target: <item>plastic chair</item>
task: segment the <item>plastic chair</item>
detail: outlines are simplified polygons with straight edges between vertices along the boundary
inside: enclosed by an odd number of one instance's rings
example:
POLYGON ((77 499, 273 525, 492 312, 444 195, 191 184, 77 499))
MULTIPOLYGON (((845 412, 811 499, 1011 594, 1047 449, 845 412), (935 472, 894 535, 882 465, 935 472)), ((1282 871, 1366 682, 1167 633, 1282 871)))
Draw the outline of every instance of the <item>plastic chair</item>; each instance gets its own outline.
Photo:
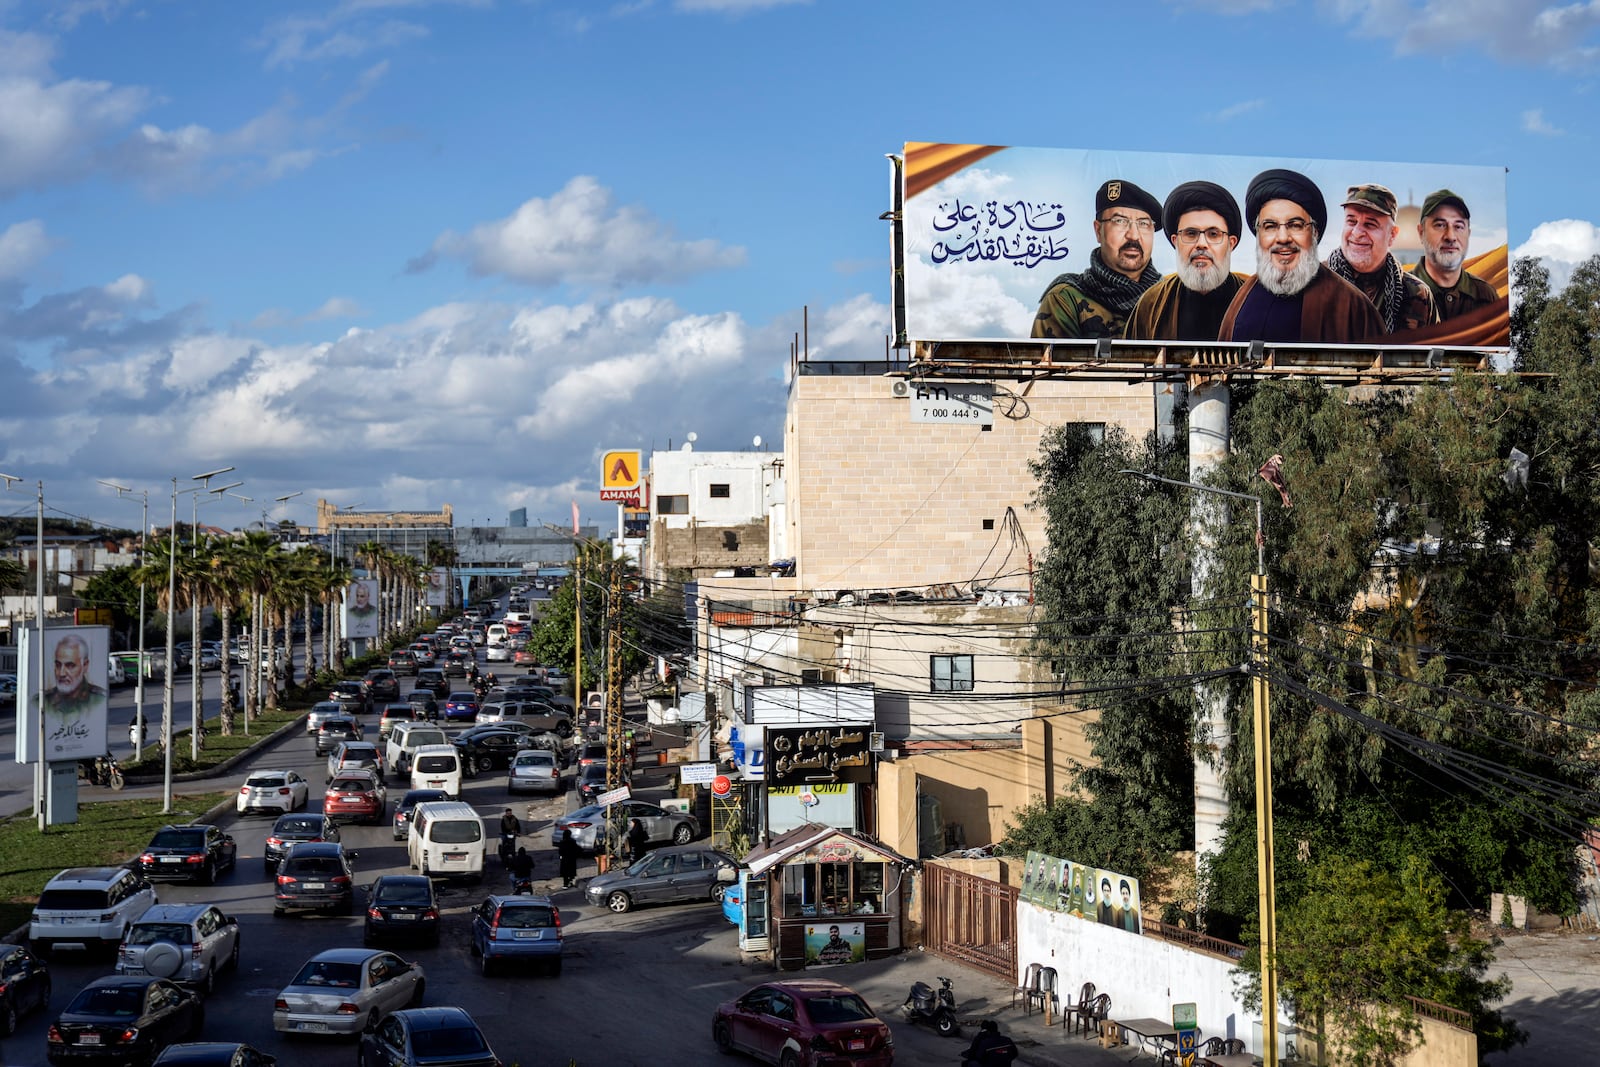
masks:
POLYGON ((1063 1011, 1062 1018, 1062 1024, 1064 1028, 1068 1025, 1068 1020, 1074 1018, 1086 1011, 1095 994, 1096 988, 1093 982, 1085 982, 1082 986, 1076 1003, 1067 1005, 1063 1011))
POLYGON ((1099 1024, 1109 1019, 1111 1000, 1110 995, 1102 993, 1096 996, 1086 1008, 1076 1013, 1077 1025, 1086 1036, 1092 1037, 1098 1034, 1100 1028, 1099 1024))
POLYGON ((1206 1040, 1200 1051, 1202 1056, 1222 1055, 1226 1053, 1226 1040, 1221 1037, 1211 1037, 1206 1040))
POLYGON ((1246 1042, 1241 1038, 1227 1038, 1224 1042, 1223 1054, 1237 1054, 1246 1052, 1246 1042))
POLYGON ((1028 992, 1026 999, 1025 1014, 1029 1014, 1032 1005, 1037 1002, 1040 1012, 1060 1012, 1057 971, 1052 967, 1043 967, 1035 989, 1028 992))
POLYGON ((1028 999, 1038 988, 1043 965, 1038 963, 1029 963, 1026 968, 1021 984, 1014 988, 1012 998, 1012 1008, 1016 1006, 1019 997, 1024 998, 1025 1011, 1028 999))

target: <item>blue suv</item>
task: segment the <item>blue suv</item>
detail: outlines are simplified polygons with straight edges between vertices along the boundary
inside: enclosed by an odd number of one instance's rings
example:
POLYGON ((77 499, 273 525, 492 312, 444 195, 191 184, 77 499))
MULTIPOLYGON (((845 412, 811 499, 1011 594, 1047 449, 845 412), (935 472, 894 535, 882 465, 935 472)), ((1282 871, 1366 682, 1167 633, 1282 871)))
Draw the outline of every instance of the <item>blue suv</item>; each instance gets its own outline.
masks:
POLYGON ((559 911, 548 897, 517 895, 494 895, 487 898, 473 910, 472 952, 481 957, 482 974, 490 975, 500 961, 534 961, 542 964, 549 975, 556 976, 561 973, 563 943, 559 911))

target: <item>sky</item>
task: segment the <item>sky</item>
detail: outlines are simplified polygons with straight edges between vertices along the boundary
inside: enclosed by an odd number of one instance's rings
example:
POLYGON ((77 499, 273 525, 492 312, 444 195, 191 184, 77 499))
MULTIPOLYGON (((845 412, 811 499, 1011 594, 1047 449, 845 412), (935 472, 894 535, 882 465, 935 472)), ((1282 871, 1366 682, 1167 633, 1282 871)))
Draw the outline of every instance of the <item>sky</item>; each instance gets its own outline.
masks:
POLYGON ((0 0, 0 472, 23 478, 0 495, 0 515, 29 515, 41 480, 48 514, 135 529, 144 489, 157 524, 197 473, 233 465, 238 488, 202 500, 200 520, 231 529, 262 519, 312 522, 317 497, 360 510, 453 508, 458 525, 502 525, 517 507, 533 522, 614 524, 615 506, 598 501, 601 452, 614 448, 730 450, 780 448, 792 340, 802 334, 810 359, 882 360, 889 323, 889 155, 911 141, 1505 167, 1510 252, 1541 257, 1558 284, 1600 247, 1590 176, 1600 168, 1600 0, 1128 0, 1114 5, 926 0, 350 0, 213 3, 202 0, 0 0), (102 480, 136 490, 121 500, 102 480))

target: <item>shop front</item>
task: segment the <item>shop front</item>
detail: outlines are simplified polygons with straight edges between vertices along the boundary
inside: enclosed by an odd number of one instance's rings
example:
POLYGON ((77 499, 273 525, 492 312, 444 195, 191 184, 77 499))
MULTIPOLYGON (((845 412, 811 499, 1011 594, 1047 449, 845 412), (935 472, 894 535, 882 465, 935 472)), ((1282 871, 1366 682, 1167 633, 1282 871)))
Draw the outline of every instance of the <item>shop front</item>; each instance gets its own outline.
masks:
POLYGON ((747 933, 754 924, 768 940, 776 967, 786 970, 849 963, 891 955, 901 947, 902 881, 913 861, 864 836, 842 829, 808 823, 780 834, 746 856, 743 928, 747 933), (752 914, 758 906, 764 914, 752 914))

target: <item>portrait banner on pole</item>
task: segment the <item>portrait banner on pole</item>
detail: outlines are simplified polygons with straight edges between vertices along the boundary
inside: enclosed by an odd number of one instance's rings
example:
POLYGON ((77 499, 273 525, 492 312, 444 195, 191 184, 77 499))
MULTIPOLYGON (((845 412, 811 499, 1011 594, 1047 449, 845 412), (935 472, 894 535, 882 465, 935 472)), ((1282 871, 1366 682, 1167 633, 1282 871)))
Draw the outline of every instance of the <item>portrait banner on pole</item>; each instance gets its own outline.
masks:
MULTIPOLYGON (((43 712, 44 759, 48 762, 73 761, 106 755, 109 657, 109 629, 102 626, 48 628, 43 632, 46 671, 43 712)), ((37 761, 40 732, 39 686, 37 676, 38 632, 32 628, 20 631, 19 663, 18 728, 16 735, 16 763, 31 763, 37 761)))

